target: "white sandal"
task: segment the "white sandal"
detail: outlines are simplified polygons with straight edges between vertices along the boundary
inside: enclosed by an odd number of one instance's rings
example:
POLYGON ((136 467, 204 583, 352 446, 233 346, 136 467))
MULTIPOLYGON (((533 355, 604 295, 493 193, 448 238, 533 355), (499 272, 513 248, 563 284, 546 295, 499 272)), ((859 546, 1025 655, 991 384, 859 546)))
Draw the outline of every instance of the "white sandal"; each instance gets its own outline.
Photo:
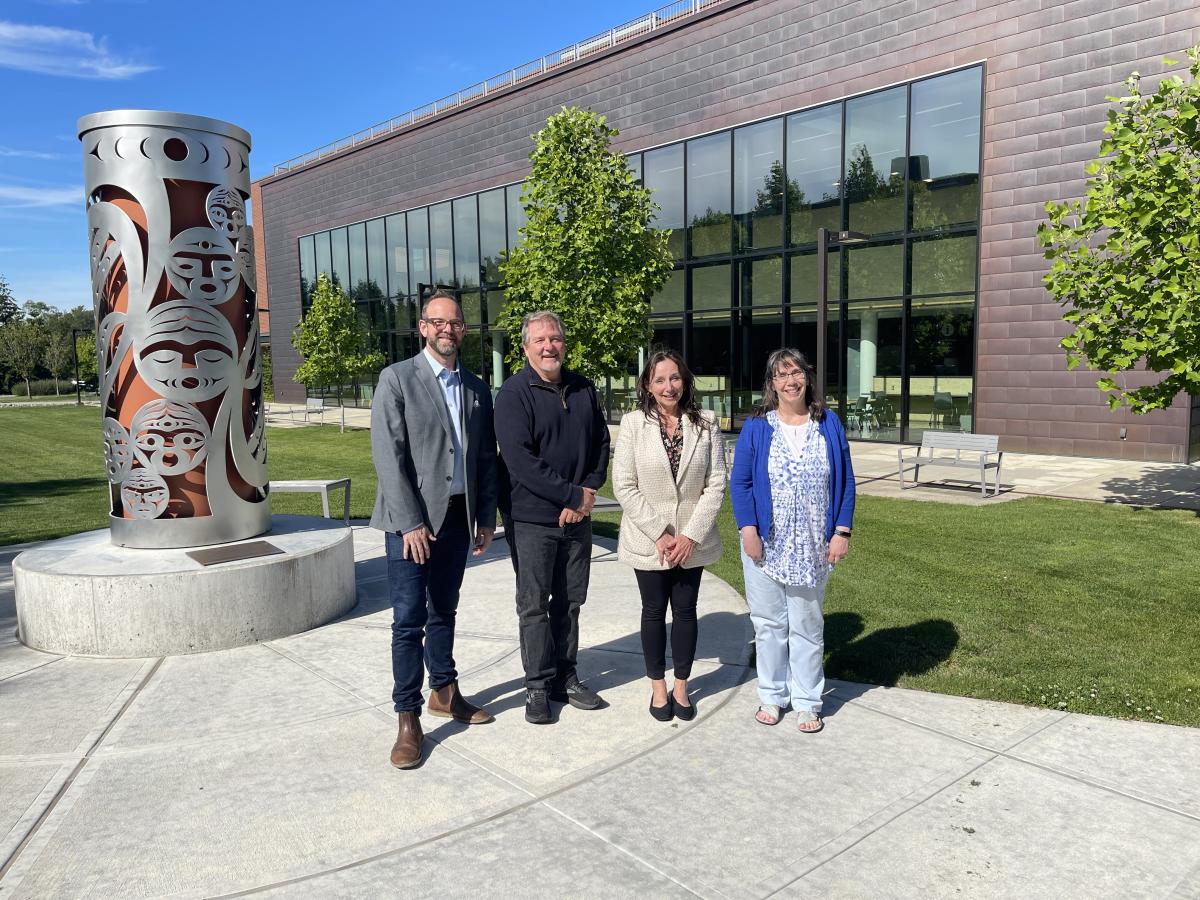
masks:
POLYGON ((777 705, 764 703, 759 705, 754 718, 761 724, 771 726, 775 725, 780 721, 781 715, 781 708, 777 705), (766 718, 761 717, 761 714, 765 714, 766 718))
POLYGON ((799 710, 795 712, 797 720, 797 727, 800 732, 806 734, 814 734, 823 730, 824 725, 822 717, 818 714, 810 710, 799 710), (817 727, 804 727, 810 725, 815 722, 817 727))

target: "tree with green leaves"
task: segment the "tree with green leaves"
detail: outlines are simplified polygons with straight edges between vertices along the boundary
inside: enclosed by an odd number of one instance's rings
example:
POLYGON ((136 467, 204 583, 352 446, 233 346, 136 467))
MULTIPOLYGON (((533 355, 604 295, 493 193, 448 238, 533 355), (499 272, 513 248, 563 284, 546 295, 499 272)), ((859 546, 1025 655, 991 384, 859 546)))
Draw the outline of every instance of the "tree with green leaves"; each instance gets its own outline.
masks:
POLYGON ((36 373, 42 362, 46 336, 45 329, 37 322, 24 319, 10 322, 0 327, 0 358, 9 369, 25 382, 27 397, 30 393, 30 380, 36 373))
POLYGON ((380 369, 384 366, 384 356, 374 348, 367 319, 360 314, 341 288, 322 273, 318 277, 311 296, 311 304, 292 336, 291 343, 303 359, 293 378, 308 387, 334 385, 341 405, 343 385, 380 369))
POLYGON ((0 275, 0 327, 23 317, 21 311, 4 276, 0 275))
POLYGON ((1052 265, 1044 280, 1050 294, 1065 308, 1063 319, 1075 327, 1061 342, 1071 369, 1083 363, 1104 374, 1097 382, 1113 410, 1126 403, 1135 414, 1169 406, 1181 391, 1200 395, 1200 190, 1200 46, 1188 50, 1190 80, 1176 74, 1164 78, 1153 93, 1143 94, 1136 71, 1125 81, 1126 95, 1113 100, 1097 160, 1089 164, 1086 200, 1047 203, 1048 220, 1039 226, 1039 238, 1052 265), (1142 369, 1157 376, 1153 383, 1131 388, 1113 376, 1142 369))
POLYGON ((506 286, 506 304, 498 319, 498 327, 507 330, 513 342, 509 362, 517 369, 524 361, 520 345, 520 324, 523 314, 548 308, 562 316, 568 340, 567 366, 594 380, 624 374, 653 334, 647 318, 650 297, 663 286, 673 267, 667 232, 655 229, 651 222, 656 209, 649 190, 638 182, 622 157, 609 148, 618 132, 592 111, 571 107, 554 114, 533 139, 532 169, 521 194, 527 220, 518 242, 500 266, 506 286))
POLYGON ((52 321, 46 331, 43 355, 45 367, 49 372, 55 383, 55 395, 61 395, 59 379, 72 377, 74 365, 74 349, 72 343, 70 330, 62 328, 58 323, 52 321))

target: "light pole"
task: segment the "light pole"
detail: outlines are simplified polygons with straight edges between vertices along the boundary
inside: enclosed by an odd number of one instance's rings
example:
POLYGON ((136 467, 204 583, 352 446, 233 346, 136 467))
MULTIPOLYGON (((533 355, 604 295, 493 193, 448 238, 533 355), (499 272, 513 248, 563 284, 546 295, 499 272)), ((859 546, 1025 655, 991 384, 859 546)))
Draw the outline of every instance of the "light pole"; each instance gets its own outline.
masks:
POLYGON ((828 250, 831 245, 852 245, 866 243, 869 239, 868 235, 852 231, 841 231, 832 236, 825 227, 818 227, 817 232, 817 270, 818 288, 817 299, 816 372, 817 376, 816 397, 823 401, 825 397, 827 341, 828 293, 827 273, 828 267, 828 250))
POLYGON ((71 333, 72 337, 72 346, 75 376, 75 384, 77 399, 77 406, 82 406, 80 376, 77 339, 79 334, 92 334, 93 332, 89 329, 72 329, 71 333))

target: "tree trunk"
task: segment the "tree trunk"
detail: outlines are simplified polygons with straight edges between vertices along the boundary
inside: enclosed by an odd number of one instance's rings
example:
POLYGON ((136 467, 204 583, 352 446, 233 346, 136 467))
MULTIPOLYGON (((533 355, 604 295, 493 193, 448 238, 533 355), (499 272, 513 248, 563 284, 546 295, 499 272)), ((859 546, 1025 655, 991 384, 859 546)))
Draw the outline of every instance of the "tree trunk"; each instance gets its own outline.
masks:
POLYGON ((26 396, 28 400, 32 400, 31 388, 30 383, 28 376, 25 376, 24 379, 26 386, 26 396))
POLYGON ((54 376, 56 396, 61 396, 61 392, 59 386, 59 381, 58 376, 54 376))

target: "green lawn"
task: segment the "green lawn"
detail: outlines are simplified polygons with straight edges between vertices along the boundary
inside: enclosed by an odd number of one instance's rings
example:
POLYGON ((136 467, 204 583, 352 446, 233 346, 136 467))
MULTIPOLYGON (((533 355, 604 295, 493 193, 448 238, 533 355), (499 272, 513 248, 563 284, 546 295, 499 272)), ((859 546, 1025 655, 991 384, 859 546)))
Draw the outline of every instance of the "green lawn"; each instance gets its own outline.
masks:
MULTIPOLYGON (((834 574, 827 595, 827 673, 834 677, 1129 718, 1200 725, 1200 589, 1195 578, 1200 518, 1194 513, 1032 498, 982 507, 861 497, 850 555, 834 574)), ((98 411, 93 408, 0 409, 0 544, 39 540, 104 526, 106 514, 98 411)), ((368 433, 320 426, 269 431, 270 467, 275 478, 353 477, 352 516, 369 516, 375 487, 368 433)), ((727 552, 712 571, 739 589, 743 587, 734 526, 727 502, 720 521, 727 552)), ((274 511, 319 513, 319 500, 311 494, 273 497, 274 511)), ((597 516, 597 533, 616 537, 617 514, 597 516)))

